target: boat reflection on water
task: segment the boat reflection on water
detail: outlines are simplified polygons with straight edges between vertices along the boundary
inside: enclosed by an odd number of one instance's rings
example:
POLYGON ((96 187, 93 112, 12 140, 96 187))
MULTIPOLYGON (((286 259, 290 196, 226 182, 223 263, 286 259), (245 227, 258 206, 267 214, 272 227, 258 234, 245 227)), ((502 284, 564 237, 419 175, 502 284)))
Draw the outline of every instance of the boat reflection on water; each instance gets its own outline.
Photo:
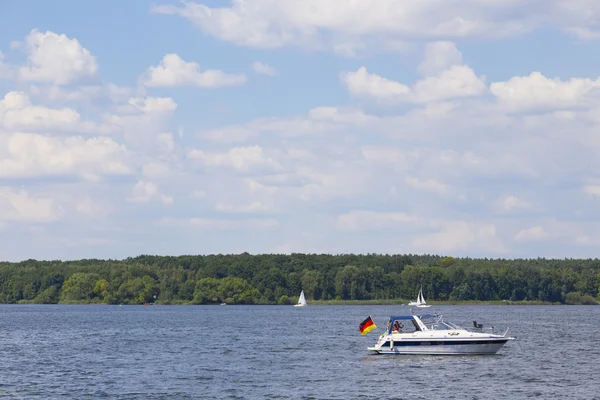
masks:
POLYGON ((485 355, 497 353, 500 348, 509 341, 516 338, 507 336, 508 328, 502 334, 488 333, 482 331, 482 326, 474 321, 474 329, 468 330, 460 327, 448 321, 444 321, 443 316, 438 314, 429 314, 425 315, 390 316, 386 329, 380 336, 375 346, 367 348, 375 354, 416 355, 485 355))

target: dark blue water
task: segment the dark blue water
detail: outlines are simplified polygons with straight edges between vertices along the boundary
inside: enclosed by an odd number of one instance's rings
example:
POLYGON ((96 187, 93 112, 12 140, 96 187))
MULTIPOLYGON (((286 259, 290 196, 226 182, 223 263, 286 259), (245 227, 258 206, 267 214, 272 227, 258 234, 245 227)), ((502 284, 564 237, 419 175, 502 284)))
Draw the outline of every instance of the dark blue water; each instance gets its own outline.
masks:
POLYGON ((358 332, 358 324, 370 314, 381 328, 389 315, 401 315, 409 311, 407 306, 309 306, 304 309, 285 306, 59 306, 1 305, 0 310, 0 398, 27 399, 351 399, 359 398, 404 399, 450 399, 547 398, 600 399, 600 306, 456 306, 434 307, 427 310, 441 312, 447 319, 466 327, 475 319, 487 326, 494 325, 499 329, 509 326, 518 339, 505 345, 496 356, 371 356, 365 348, 376 341, 379 332, 374 331, 363 337, 358 332))

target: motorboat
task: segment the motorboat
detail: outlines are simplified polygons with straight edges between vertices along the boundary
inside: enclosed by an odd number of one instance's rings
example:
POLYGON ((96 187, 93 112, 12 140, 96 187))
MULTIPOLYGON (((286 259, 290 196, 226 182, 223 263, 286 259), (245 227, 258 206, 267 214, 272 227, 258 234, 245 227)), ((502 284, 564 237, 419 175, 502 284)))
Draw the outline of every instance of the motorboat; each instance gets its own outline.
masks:
POLYGON ((483 326, 474 321, 474 328, 469 330, 460 327, 452 322, 444 321, 443 316, 438 314, 390 316, 386 329, 380 336, 376 344, 368 349, 376 354, 419 355, 482 355, 495 354, 507 342, 517 338, 507 336, 508 328, 501 334, 493 334, 493 328, 488 332, 484 332, 483 326))

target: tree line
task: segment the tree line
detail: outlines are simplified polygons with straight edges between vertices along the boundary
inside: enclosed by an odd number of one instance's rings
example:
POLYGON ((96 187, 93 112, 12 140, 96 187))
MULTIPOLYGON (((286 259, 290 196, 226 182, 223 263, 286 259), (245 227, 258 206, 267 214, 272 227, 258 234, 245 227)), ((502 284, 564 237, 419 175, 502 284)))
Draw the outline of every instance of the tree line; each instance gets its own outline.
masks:
POLYGON ((235 255, 162 256, 142 255, 121 260, 84 259, 73 261, 48 261, 28 260, 16 263, 0 262, 0 303, 38 303, 43 304, 74 303, 137 304, 149 303, 170 304, 288 304, 295 303, 302 289, 309 300, 378 300, 415 299, 421 284, 428 301, 466 300, 485 301, 534 301, 573 304, 597 304, 600 281, 600 259, 481 259, 445 257, 434 255, 391 255, 369 254, 362 255, 294 254, 289 255, 273 254, 253 255, 244 253, 235 255))

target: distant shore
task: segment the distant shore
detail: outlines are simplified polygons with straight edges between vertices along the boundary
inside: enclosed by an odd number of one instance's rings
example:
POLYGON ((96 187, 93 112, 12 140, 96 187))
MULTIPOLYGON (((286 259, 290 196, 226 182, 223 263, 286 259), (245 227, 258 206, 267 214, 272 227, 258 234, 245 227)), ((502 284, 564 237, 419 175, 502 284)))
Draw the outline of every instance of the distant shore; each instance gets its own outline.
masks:
MULTIPOLYGON (((562 305, 561 303, 557 303, 538 301, 512 301, 506 300, 484 301, 452 301, 438 301, 427 303, 433 307, 435 306, 458 305, 562 305)), ((408 306, 409 300, 329 300, 325 301, 319 300, 317 301, 308 301, 309 305, 390 305, 396 305, 417 308, 416 306, 408 306)), ((427 308, 423 308, 424 311, 427 308)))
MULTIPOLYGON (((591 305, 589 304, 565 304, 556 302, 530 301, 512 301, 506 300, 484 301, 452 301, 437 301, 428 303, 431 307, 440 306, 460 305, 497 306, 528 306, 551 305, 591 305)), ((346 306, 350 306, 354 305, 359 306, 366 305, 377 306, 381 305, 396 306, 403 306, 408 308, 419 309, 424 311, 428 308, 419 308, 415 306, 409 306, 407 300, 395 299, 391 300, 308 300, 308 306, 330 306, 335 305, 346 306)), ((69 301, 56 303, 59 305, 108 305, 107 303, 84 301, 69 301)), ((197 305, 187 302, 176 301, 178 302, 162 303, 158 301, 154 303, 147 303, 146 306, 157 305, 197 305)), ((28 301, 21 301, 15 304, 41 304, 28 301)), ((245 305, 258 305, 271 306, 275 304, 242 304, 245 305)), ((122 303, 122 305, 145 305, 136 303, 122 303)), ((292 304, 280 304, 279 305, 289 306, 292 304)), ((234 303, 227 303, 227 305, 237 305, 234 303)), ((218 304, 202 304, 205 305, 220 305, 218 304)), ((1 304, 12 304, 10 303, 0 303, 1 304)), ((120 304, 111 304, 118 306, 120 304)))

